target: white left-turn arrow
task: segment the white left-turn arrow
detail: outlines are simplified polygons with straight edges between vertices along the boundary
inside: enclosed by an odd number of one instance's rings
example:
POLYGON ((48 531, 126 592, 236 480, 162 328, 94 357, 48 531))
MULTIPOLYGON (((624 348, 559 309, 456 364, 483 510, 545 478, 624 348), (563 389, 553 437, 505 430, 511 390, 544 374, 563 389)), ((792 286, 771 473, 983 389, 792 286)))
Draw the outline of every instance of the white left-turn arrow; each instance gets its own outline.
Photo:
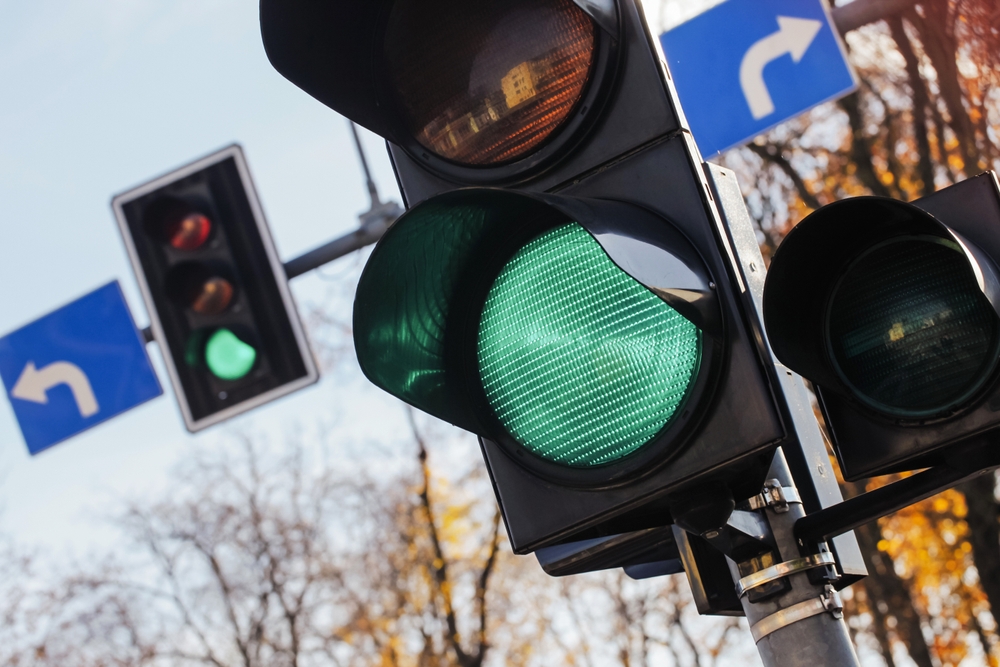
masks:
POLYGON ((800 61, 822 27, 822 22, 818 20, 778 16, 779 30, 754 43, 745 54, 741 62, 739 75, 740 83, 754 119, 758 120, 773 113, 775 108, 763 76, 764 66, 786 54, 790 54, 795 64, 800 61))
POLYGON ((29 361, 11 391, 11 397, 43 404, 48 404, 47 390, 61 384, 66 384, 71 390, 81 416, 85 418, 96 414, 100 409, 89 380, 85 373, 76 365, 65 361, 54 362, 38 370, 33 361, 29 361))

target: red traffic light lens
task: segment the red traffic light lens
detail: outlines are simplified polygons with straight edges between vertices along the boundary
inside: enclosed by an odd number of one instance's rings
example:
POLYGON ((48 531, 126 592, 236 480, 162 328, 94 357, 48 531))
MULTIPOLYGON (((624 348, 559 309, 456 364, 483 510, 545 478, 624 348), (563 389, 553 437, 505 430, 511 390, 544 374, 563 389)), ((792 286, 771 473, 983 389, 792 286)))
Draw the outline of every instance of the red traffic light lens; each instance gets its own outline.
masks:
POLYGON ((212 224, 208 217, 198 212, 191 212, 186 215, 171 220, 167 222, 166 236, 171 246, 179 250, 191 251, 202 246, 208 238, 211 232, 212 224))
POLYGON ((535 150, 569 118, 583 95, 595 60, 596 30, 592 19, 570 0, 510 0, 490 3, 441 0, 431 8, 419 0, 396 0, 389 18, 384 45, 385 64, 396 94, 404 124, 419 144, 440 156, 461 164, 488 166, 509 162, 535 150))
POLYGON ((144 226, 148 234, 178 250, 187 251, 196 250, 205 244, 211 234, 213 224, 209 217, 199 211, 193 203, 174 197, 163 197, 155 200, 146 208, 144 226))

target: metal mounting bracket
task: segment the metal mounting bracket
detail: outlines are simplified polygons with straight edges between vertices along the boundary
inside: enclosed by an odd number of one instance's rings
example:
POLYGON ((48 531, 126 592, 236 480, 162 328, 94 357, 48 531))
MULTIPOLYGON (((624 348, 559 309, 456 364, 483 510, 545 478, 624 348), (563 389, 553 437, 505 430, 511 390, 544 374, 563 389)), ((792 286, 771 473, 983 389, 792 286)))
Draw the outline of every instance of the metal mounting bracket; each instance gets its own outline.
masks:
POLYGON ((805 557, 794 559, 780 563, 741 578, 737 584, 737 594, 742 597, 751 590, 767 583, 787 577, 793 574, 811 569, 835 565, 835 556, 829 552, 822 552, 805 557))
POLYGON ((843 605, 839 595, 832 586, 827 585, 825 591, 820 597, 807 600, 794 605, 763 618, 751 627, 751 632, 755 643, 759 643, 761 639, 774 632, 799 621, 824 613, 829 612, 834 618, 839 619, 843 617, 843 605))
POLYGON ((751 510, 770 508, 779 513, 788 512, 790 504, 803 504, 797 488, 790 486, 783 486, 778 479, 770 479, 765 482, 762 493, 748 499, 746 503, 751 510))

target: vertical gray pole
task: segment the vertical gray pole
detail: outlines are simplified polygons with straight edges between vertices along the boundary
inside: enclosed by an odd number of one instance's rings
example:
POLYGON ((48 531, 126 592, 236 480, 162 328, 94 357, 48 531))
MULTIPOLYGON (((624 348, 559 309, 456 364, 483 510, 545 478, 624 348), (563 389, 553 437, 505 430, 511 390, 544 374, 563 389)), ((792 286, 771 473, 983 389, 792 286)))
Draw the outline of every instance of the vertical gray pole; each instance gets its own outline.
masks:
MULTIPOLYGON (((730 560, 730 568, 738 590, 771 577, 789 581, 791 589, 779 596, 753 603, 747 594, 742 595, 741 602, 764 667, 853 667, 859 665, 843 616, 839 596, 829 584, 813 583, 809 575, 817 568, 802 557, 793 530, 795 521, 805 515, 801 503, 793 503, 770 505, 763 509, 779 551, 779 564, 742 578, 735 563, 730 560)), ((786 494, 795 486, 782 451, 778 450, 769 473, 769 480, 776 480, 778 488, 784 489, 786 494)))

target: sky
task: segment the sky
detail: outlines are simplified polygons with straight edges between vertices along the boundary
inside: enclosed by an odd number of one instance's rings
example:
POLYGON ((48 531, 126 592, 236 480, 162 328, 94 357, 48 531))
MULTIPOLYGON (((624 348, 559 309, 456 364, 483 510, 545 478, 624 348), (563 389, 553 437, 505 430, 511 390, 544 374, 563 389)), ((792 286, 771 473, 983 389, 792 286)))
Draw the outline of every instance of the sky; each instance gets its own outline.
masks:
MULTIPOLYGON (((0 0, 0 336, 113 280, 120 281, 138 327, 149 322, 109 206, 111 196, 236 141, 243 146, 279 252, 284 261, 354 228, 369 200, 346 120, 297 89, 270 66, 261 44, 256 2, 249 0, 0 0)), ((23 542, 65 550, 95 548, 115 538, 106 520, 128 499, 165 492, 172 466, 199 449, 224 446, 234 433, 249 433, 278 440, 295 430, 315 434, 336 428, 338 436, 377 457, 398 456, 406 449, 406 423, 402 405, 365 382, 351 354, 341 355, 319 384, 195 435, 186 433, 155 344, 148 347, 165 392, 163 396, 30 458, 8 401, 0 399, 0 532, 23 542)), ((364 252, 292 281, 292 288, 304 316, 318 305, 335 303, 333 316, 350 320, 350 289, 363 261, 364 252)), ((383 141, 363 130, 362 139, 382 198, 400 200, 383 141)), ((719 1, 687 2, 649 3, 650 26, 658 30, 688 18, 719 1)))
MULTIPOLYGON (((98 3, 61 0, 0 0, 0 319, 0 336, 112 280, 119 279, 138 327, 149 322, 108 203, 113 195, 235 141, 244 147, 280 256, 285 260, 356 227, 356 216, 368 207, 368 195, 346 121, 290 84, 269 65, 261 44, 256 3, 245 0, 102 0, 98 3)), ((314 431, 335 425, 347 440, 389 443, 399 440, 405 421, 401 406, 362 380, 350 354, 319 384, 196 435, 186 433, 155 344, 148 346, 166 395, 30 458, 8 401, 0 400, 0 531, 20 541, 58 548, 87 548, 113 539, 104 521, 125 499, 164 491, 171 466, 198 448, 221 446, 236 432, 262 433, 279 440, 292 430, 314 431)), ((336 293, 340 317, 349 318, 350 299, 342 296, 362 262, 346 258, 292 283, 302 313, 336 293)), ((399 199, 383 141, 364 131, 361 135, 382 197, 399 199)))

